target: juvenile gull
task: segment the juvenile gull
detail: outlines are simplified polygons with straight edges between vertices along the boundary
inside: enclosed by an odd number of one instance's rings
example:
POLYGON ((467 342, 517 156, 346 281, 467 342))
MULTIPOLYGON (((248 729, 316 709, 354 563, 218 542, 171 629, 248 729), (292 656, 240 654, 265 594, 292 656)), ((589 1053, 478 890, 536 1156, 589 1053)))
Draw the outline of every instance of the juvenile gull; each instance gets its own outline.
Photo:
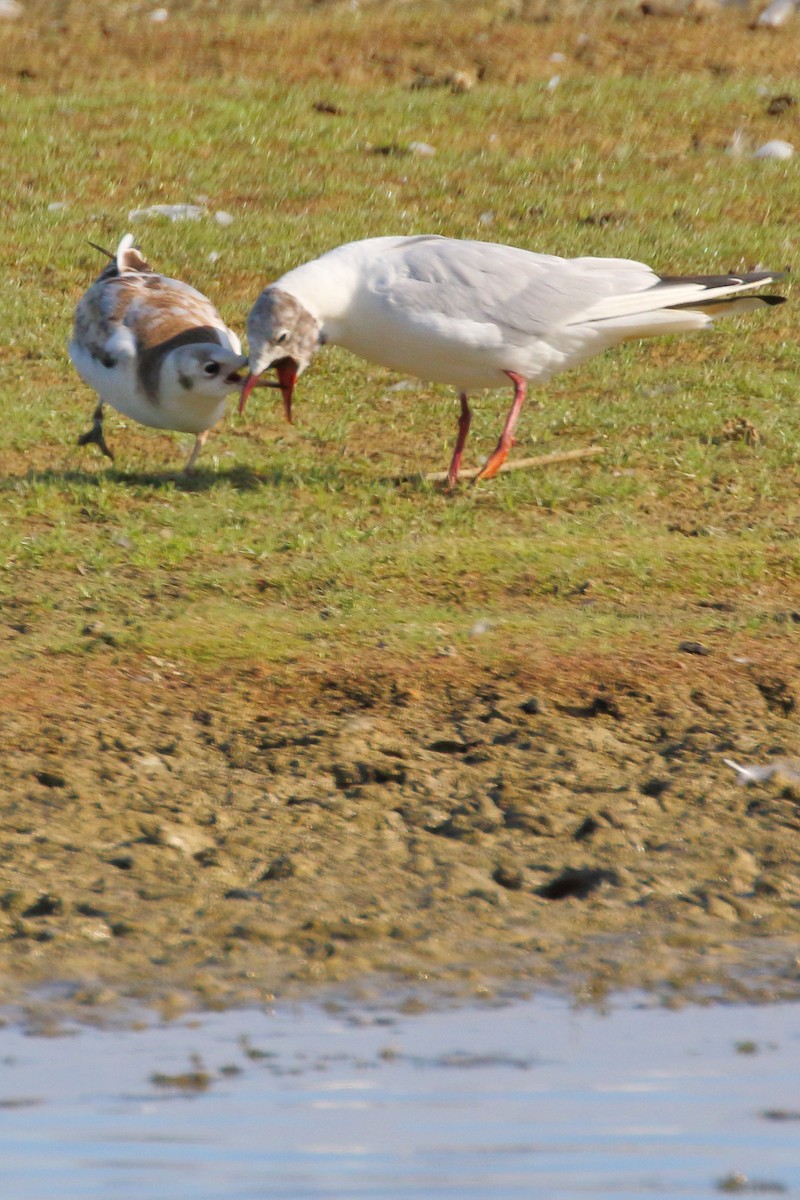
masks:
POLYGON ((275 366, 283 396, 287 419, 291 419, 291 402, 296 379, 308 366, 318 346, 329 342, 342 346, 365 359, 427 381, 451 384, 459 391, 461 408, 457 440, 448 471, 448 487, 456 483, 471 419, 468 392, 514 384, 514 397, 499 442, 477 478, 492 478, 507 458, 528 382, 539 383, 625 340, 702 329, 718 316, 783 302, 781 296, 752 294, 753 290, 780 277, 773 272, 715 276, 659 277, 646 264, 624 259, 582 258, 566 259, 499 244, 426 236, 373 238, 344 245, 292 270, 261 292, 247 320, 250 372, 241 391, 240 412, 262 372, 275 366))
POLYGON ((67 350, 81 378, 99 393, 92 428, 79 439, 80 446, 92 442, 114 461, 103 434, 103 405, 107 403, 126 416, 151 427, 194 433, 197 437, 184 470, 191 472, 210 430, 224 415, 226 395, 241 386, 246 362, 238 336, 227 328, 211 302, 188 284, 154 273, 135 245, 131 234, 124 236, 107 267, 79 301, 75 314, 73 335, 67 350))

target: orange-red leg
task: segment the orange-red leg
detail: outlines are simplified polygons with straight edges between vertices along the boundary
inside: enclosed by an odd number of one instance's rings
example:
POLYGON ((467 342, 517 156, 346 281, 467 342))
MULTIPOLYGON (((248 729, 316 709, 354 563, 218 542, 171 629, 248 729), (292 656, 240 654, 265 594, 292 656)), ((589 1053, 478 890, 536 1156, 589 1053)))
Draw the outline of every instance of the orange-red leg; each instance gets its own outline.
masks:
POLYGON ((457 482, 463 453, 469 430, 472 416, 466 393, 460 392, 461 411, 459 420, 458 435, 447 476, 447 488, 453 488, 457 482))
POLYGON ((526 397, 526 381, 521 375, 507 370, 506 373, 513 382, 515 390, 512 405, 508 413, 502 433, 495 449, 487 462, 475 478, 475 483, 480 479, 490 479, 494 477, 506 459, 511 448, 514 443, 513 432, 522 407, 526 397))

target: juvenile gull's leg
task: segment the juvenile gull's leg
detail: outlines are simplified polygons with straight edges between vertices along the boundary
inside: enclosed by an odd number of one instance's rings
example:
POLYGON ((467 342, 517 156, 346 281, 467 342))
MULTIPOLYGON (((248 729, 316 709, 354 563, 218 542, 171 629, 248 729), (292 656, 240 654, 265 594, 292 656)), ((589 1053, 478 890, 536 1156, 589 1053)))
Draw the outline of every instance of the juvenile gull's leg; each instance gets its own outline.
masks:
POLYGON ((77 445, 82 446, 92 443, 97 444, 101 451, 106 456, 113 462, 114 457, 105 440, 103 432, 103 402, 99 401, 97 406, 93 415, 93 425, 91 429, 79 437, 77 445))
POLYGON ((209 431, 205 430, 196 436, 195 442, 189 457, 183 470, 185 474, 192 474, 198 457, 207 440, 209 431))

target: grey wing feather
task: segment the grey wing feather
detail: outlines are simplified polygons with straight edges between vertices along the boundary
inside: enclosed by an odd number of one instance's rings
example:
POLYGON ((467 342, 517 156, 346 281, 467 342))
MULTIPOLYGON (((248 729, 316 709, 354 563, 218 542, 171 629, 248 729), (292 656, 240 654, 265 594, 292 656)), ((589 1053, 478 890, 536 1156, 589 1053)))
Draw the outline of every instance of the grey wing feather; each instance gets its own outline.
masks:
POLYGON ((573 318, 590 303, 618 294, 643 291, 657 283, 657 277, 646 265, 628 260, 591 258, 568 260, 556 256, 537 254, 506 245, 430 237, 402 245, 402 269, 394 268, 374 289, 386 302, 418 315, 481 322, 501 327, 505 341, 524 343, 573 318))

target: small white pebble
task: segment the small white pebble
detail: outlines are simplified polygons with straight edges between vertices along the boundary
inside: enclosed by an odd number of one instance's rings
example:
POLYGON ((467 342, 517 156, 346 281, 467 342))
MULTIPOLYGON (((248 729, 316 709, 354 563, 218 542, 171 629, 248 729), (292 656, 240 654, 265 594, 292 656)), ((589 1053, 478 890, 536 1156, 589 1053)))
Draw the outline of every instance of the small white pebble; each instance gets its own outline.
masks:
POLYGON ((129 214, 129 220, 137 220, 151 216, 163 216, 173 221, 184 220, 197 220, 202 216, 204 211, 201 206, 189 204, 179 204, 173 205, 159 204, 145 208, 132 210, 129 214))
POLYGON ((430 157, 436 155, 436 149, 430 144, 423 142, 414 141, 409 144, 409 149, 411 152, 424 157, 430 157))
POLYGON ((152 11, 149 16, 150 21, 154 23, 163 23, 167 21, 169 17, 169 11, 165 8, 159 8, 152 11))
POLYGON ((23 6, 15 0, 0 0, 0 19, 15 19, 21 16, 23 12, 23 6))
POLYGON ((208 261, 212 263, 216 263, 221 257, 220 252, 216 251, 211 251, 208 255, 208 261))
POLYGON ((495 212, 488 210, 479 215, 478 219, 480 224, 487 225, 493 224, 495 220, 495 212))
POLYGON ((66 202, 62 201, 57 201, 49 203, 47 207, 49 212, 57 212, 62 211, 68 207, 66 202))
POLYGON ((787 160, 793 157, 795 152, 793 146, 788 142, 778 139, 774 139, 764 144, 754 152, 753 157, 759 159, 770 159, 787 160))
POLYGON ((546 91, 552 92, 556 90, 559 85, 561 81, 561 77, 558 73, 550 78, 546 86, 546 91))
POLYGON ((470 636, 477 637, 484 635, 492 628, 493 622, 487 619, 480 619, 474 623, 470 631, 470 636))
POLYGON ((231 214, 223 210, 220 210, 215 212, 214 218, 217 223, 223 227, 227 227, 234 223, 235 217, 231 214))
POLYGON ((787 21, 796 8, 796 0, 773 0, 760 14, 757 21, 757 25, 773 28, 779 27, 787 21))
POLYGON ((554 64, 558 64, 562 63, 566 61, 566 55, 560 52, 553 52, 549 57, 548 61, 554 64))

